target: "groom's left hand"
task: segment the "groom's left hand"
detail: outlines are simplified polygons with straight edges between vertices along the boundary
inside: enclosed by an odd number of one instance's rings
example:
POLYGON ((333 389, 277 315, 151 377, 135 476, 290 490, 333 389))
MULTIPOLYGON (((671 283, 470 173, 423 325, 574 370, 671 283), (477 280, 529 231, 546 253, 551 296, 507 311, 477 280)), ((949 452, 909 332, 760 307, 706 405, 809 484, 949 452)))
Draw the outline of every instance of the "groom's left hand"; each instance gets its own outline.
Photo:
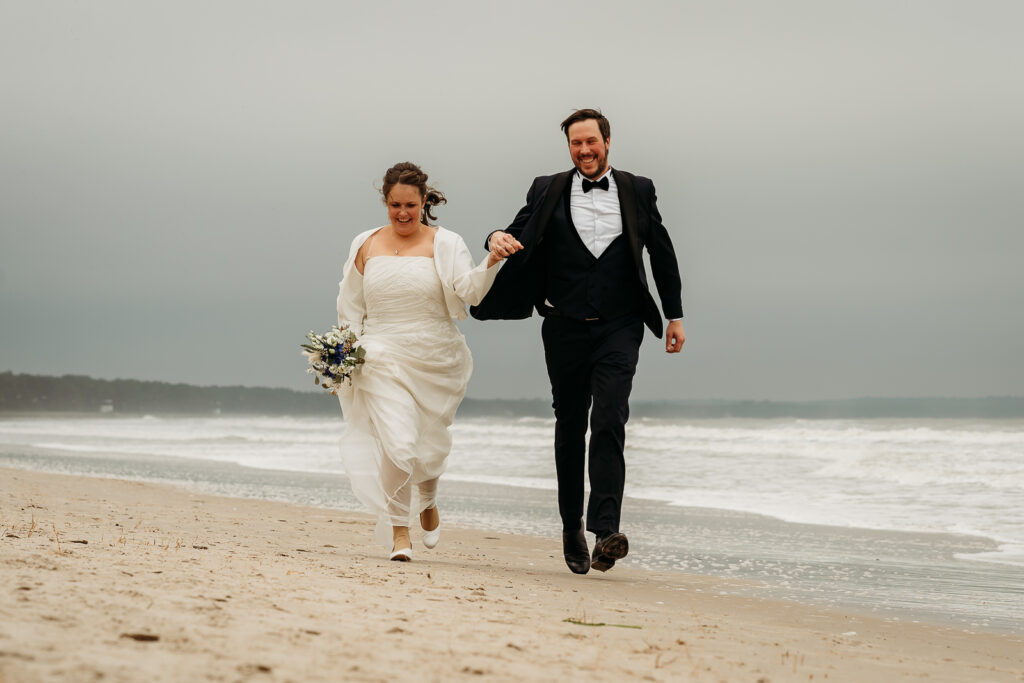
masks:
POLYGON ((511 235, 503 231, 498 230, 491 233, 488 239, 488 244, 490 252, 495 254, 499 258, 506 258, 525 247, 515 238, 511 235))
POLYGON ((501 231, 497 231, 491 235, 488 242, 490 249, 488 259, 488 267, 491 267, 518 251, 524 248, 520 242, 510 235, 501 231))
POLYGON ((677 353, 681 350, 685 340, 685 334, 681 320, 676 320, 668 323, 665 333, 666 345, 666 353, 677 353))

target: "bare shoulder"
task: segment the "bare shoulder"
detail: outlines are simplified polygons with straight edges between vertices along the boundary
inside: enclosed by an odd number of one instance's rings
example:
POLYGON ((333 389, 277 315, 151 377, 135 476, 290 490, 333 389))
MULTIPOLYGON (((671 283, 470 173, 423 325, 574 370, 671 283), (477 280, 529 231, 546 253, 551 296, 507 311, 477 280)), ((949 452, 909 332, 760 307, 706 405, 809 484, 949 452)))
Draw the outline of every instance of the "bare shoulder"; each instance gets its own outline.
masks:
POLYGON ((357 236, 356 241, 362 240, 358 247, 355 257, 355 266, 359 273, 363 274, 365 264, 368 258, 374 239, 386 226, 382 226, 357 236))

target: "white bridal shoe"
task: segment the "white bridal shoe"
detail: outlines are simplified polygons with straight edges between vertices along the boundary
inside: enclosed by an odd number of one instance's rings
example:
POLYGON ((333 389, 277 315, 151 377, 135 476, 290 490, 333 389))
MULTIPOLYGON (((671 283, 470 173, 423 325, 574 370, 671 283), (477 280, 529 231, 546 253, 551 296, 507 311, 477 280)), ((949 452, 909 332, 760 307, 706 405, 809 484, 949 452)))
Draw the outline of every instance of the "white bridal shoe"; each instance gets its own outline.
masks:
POLYGON ((426 548, 433 549, 438 543, 440 539, 440 522, 434 530, 429 531, 425 531, 422 537, 423 542, 426 548))
MULTIPOLYGON (((432 550, 438 543, 440 539, 440 521, 438 517, 438 525, 432 530, 428 531, 424 530, 422 538, 425 547, 432 550)), ((421 528, 423 523, 423 513, 420 514, 421 528)), ((432 509, 436 510, 436 508, 427 508, 432 509)))
POLYGON ((393 527, 393 535, 394 539, 393 548, 389 559, 393 561, 410 562, 412 558, 411 542, 409 536, 408 527, 393 527))

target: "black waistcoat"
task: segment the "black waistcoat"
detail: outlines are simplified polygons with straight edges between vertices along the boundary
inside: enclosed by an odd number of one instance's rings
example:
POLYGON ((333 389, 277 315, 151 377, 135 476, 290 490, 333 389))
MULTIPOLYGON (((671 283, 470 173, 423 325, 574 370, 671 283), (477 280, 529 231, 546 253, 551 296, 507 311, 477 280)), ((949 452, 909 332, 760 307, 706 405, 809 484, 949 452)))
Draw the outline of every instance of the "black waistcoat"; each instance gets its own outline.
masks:
POLYGON ((561 315, 580 320, 597 317, 610 319, 632 314, 640 315, 642 296, 639 280, 625 234, 620 235, 596 258, 582 241, 572 221, 568 195, 572 186, 570 182, 563 200, 555 210, 545 232, 547 269, 546 278, 546 298, 561 315))

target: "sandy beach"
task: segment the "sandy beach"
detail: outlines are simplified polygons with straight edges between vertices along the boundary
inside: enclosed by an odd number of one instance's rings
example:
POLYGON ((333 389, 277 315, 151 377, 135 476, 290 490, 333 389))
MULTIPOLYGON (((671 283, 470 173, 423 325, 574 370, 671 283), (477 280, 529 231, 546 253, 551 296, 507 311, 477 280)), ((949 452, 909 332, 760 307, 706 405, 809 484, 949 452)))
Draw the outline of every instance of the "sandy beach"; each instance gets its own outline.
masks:
POLYGON ((373 523, 364 515, 257 500, 206 496, 156 484, 0 469, 0 681, 277 680, 282 681, 420 679, 552 680, 837 681, 1024 681, 1024 638, 994 633, 970 632, 947 626, 890 621, 840 610, 735 594, 736 581, 623 567, 578 578, 565 569, 556 540, 446 526, 438 549, 425 550, 416 533, 413 563, 391 563, 371 540, 373 523))

